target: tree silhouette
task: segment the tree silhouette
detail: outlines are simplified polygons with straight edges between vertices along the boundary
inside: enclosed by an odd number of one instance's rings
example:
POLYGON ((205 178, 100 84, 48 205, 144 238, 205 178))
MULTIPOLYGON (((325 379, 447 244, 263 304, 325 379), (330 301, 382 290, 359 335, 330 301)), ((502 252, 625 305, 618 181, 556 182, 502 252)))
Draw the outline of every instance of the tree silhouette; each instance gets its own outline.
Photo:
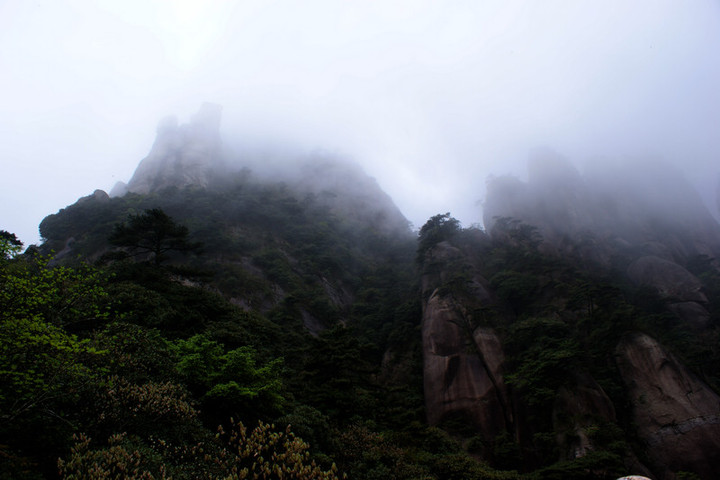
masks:
POLYGON ((446 212, 448 213, 435 215, 428 220, 419 231, 418 240, 418 247, 416 261, 421 264, 424 254, 431 248, 441 242, 449 239, 461 231, 460 221, 451 216, 450 212, 446 212))
POLYGON ((109 242, 114 245, 125 248, 130 255, 134 256, 152 254, 155 265, 160 265, 166 258, 165 254, 170 251, 185 252, 198 252, 201 246, 200 242, 189 242, 187 237, 189 233, 187 227, 178 224, 160 208, 145 210, 144 214, 131 215, 125 223, 116 224, 113 232, 109 238, 109 242))
POLYGON ((19 253, 22 248, 23 244, 16 236, 16 235, 5 230, 0 230, 0 259, 4 259, 11 258, 15 256, 19 253))

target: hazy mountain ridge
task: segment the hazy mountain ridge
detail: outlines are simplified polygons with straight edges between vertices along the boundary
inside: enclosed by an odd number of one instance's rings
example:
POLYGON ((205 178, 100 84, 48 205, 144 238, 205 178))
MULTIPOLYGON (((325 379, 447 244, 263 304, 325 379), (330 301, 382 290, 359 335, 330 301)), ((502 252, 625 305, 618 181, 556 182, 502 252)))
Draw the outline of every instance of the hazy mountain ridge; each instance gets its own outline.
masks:
MULTIPOLYGON (((158 128, 157 138, 148 156, 142 160, 127 187, 119 186, 111 197, 99 191, 44 219, 40 226, 44 251, 56 250, 58 258, 71 258, 79 253, 86 259, 98 259, 108 251, 107 239, 114 224, 143 209, 160 207, 190 227, 192 238, 204 242, 206 251, 200 263, 216 272, 215 286, 235 302, 245 308, 265 311, 280 304, 295 289, 313 286, 337 312, 347 310, 354 300, 358 274, 369 265, 384 263, 376 254, 388 255, 400 245, 412 243, 409 224, 386 193, 356 165, 326 156, 312 156, 297 160, 283 159, 267 172, 262 169, 262 158, 241 159, 221 149, 219 136, 220 108, 206 103, 189 124, 181 126, 163 119, 158 128), (306 265, 310 256, 316 264, 306 265), (257 173, 246 166, 261 169, 257 173)), ((315 331, 330 324, 304 309, 305 324, 315 331)))
MULTIPOLYGON (((320 337, 341 324, 356 337, 373 342, 371 363, 380 369, 373 378, 386 388, 408 388, 419 381, 418 356, 422 354, 425 414, 430 425, 442 427, 469 452, 499 469, 533 471, 536 479, 582 474, 589 478, 612 478, 631 471, 670 480, 683 470, 711 479, 719 460, 706 452, 720 449, 720 423, 717 410, 720 275, 714 260, 720 249, 720 229, 691 187, 671 171, 656 164, 647 176, 634 171, 608 170, 583 177, 564 158, 547 151, 532 157, 528 183, 507 177, 491 179, 484 207, 487 230, 463 229, 448 215, 433 216, 419 232, 417 258, 422 268, 418 276, 411 264, 416 245, 404 217, 375 181, 355 166, 322 154, 258 170, 263 158, 238 158, 222 150, 216 130, 218 117, 200 115, 213 121, 161 128, 150 155, 142 161, 124 193, 117 190, 111 198, 101 190, 46 218, 40 226, 45 250, 55 249, 59 260, 72 262, 75 255, 95 261, 110 249, 107 240, 114 224, 146 209, 159 207, 189 228, 191 240, 204 242, 205 250, 198 258, 171 258, 169 263, 203 269, 212 274, 198 281, 181 275, 176 280, 217 292, 238 307, 271 322, 242 325, 242 338, 264 337, 280 330, 308 349, 307 333, 320 337), (421 314, 409 306, 421 304, 421 314), (659 407, 647 410, 643 401, 659 407)), ((189 319, 176 326, 157 323, 174 336, 191 327, 189 319)), ((349 383, 340 367, 328 382, 349 383)), ((148 303, 149 318, 161 311, 148 303)), ((123 288, 135 288, 129 276, 123 288)), ((297 355, 276 349, 275 355, 297 355)))
POLYGON ((553 151, 544 149, 533 152, 528 163, 528 181, 524 182, 512 177, 490 178, 483 211, 485 227, 491 231, 496 217, 511 217, 538 227, 545 240, 543 249, 564 254, 571 253, 570 249, 594 243, 587 248, 595 257, 590 259, 610 267, 611 257, 624 247, 631 247, 678 262, 694 255, 706 255, 714 258, 720 255, 720 226, 707 209, 699 195, 679 170, 660 160, 630 161, 625 164, 597 161, 584 176, 566 159, 553 151))
POLYGON ((170 187, 180 188, 193 187, 222 188, 232 183, 233 178, 250 176, 258 183, 285 183, 301 198, 310 195, 315 196, 314 200, 328 207, 333 213, 371 223, 375 229, 402 234, 408 230, 408 222, 389 197, 357 164, 330 154, 319 153, 302 156, 269 152, 235 153, 223 147, 220 134, 221 109, 219 105, 205 103, 188 124, 179 125, 173 116, 159 122, 156 139, 148 156, 141 161, 128 184, 118 184, 109 195, 119 196, 128 192, 142 194, 157 192, 170 187))
POLYGON ((443 231, 422 254, 423 334, 425 393, 429 422, 436 424, 472 423, 486 441, 482 454, 498 462, 496 444, 505 434, 517 441, 516 460, 541 468, 549 455, 566 462, 581 459, 597 467, 614 457, 626 470, 666 479, 676 478, 674 472, 689 471, 711 479, 719 466, 717 453, 720 443, 717 361, 718 310, 716 254, 720 245, 720 227, 688 184, 675 171, 657 163, 644 175, 630 167, 604 170, 604 178, 583 177, 565 159, 547 150, 531 158, 528 183, 509 177, 490 179, 485 207, 486 232, 458 229, 447 216, 432 217, 421 236, 443 231), (620 427, 628 444, 621 446, 595 435, 597 427, 609 432, 620 427))
POLYGON ((491 180, 484 212, 486 225, 492 234, 496 217, 510 217, 537 227, 544 240, 540 248, 545 253, 571 257, 587 265, 624 272, 635 285, 650 287, 677 303, 669 307, 683 317, 689 325, 704 325, 709 315, 703 306, 708 300, 701 291, 703 285, 686 267, 702 259, 712 262, 716 269, 719 265, 715 259, 720 258, 720 225, 709 212, 700 197, 679 171, 660 161, 634 162, 627 165, 598 165, 584 177, 565 159, 554 152, 540 150, 529 161, 529 179, 527 183, 502 178, 491 180))

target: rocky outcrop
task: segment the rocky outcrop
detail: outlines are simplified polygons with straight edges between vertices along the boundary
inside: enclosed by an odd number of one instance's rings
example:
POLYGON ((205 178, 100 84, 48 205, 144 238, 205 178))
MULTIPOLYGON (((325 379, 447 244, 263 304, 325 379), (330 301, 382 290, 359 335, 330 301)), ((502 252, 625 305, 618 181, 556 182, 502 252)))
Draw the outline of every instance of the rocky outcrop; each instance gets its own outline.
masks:
POLYGON ((654 256, 643 256, 632 263, 627 270, 627 274, 631 281, 637 285, 642 285, 652 287, 662 296, 688 302, 696 302, 707 303, 707 297, 701 292, 702 284, 698 279, 684 268, 673 262, 654 256))
POLYGON ((491 329, 478 328, 473 331, 452 300, 435 293, 427 301, 424 309, 422 331, 424 358, 424 391, 429 424, 437 424, 447 418, 453 417, 467 419, 482 433, 483 437, 491 439, 507 428, 506 419, 509 414, 507 398, 500 368, 504 358, 499 338, 491 329))
MULTIPOLYGON (((439 269, 429 268, 422 280, 423 295, 427 298, 423 303, 422 338, 423 346, 423 372, 426 409, 429 423, 436 425, 450 418, 463 420, 474 426, 484 438, 490 439, 511 428, 512 416, 508 395, 502 376, 504 354, 499 337, 491 328, 478 326, 468 311, 468 305, 448 293, 443 293, 442 285, 450 279, 447 267, 455 262, 462 262, 464 257, 461 251, 446 242, 441 242, 428 252, 427 264, 439 265, 439 269)), ((485 286, 487 282, 477 276, 468 283, 475 301, 487 304, 492 301, 492 296, 485 286)))
POLYGON ((714 338, 713 263, 697 257, 720 255, 720 227, 687 183, 661 164, 648 164, 643 171, 616 171, 620 178, 594 172, 594 180, 582 176, 566 159, 545 150, 532 157, 528 182, 505 176, 489 181, 484 217, 490 234, 470 241, 464 232, 439 243, 424 253, 422 264, 424 383, 427 414, 431 424, 442 424, 446 418, 460 417, 475 426, 485 442, 496 440, 499 433, 508 432, 517 443, 526 469, 545 464, 558 451, 560 464, 599 462, 605 454, 627 470, 663 480, 675 479, 678 472, 694 472, 704 478, 714 478, 720 462, 720 397, 656 341, 643 333, 628 333, 616 344, 623 330, 637 324, 653 333, 671 324, 679 333, 714 338), (556 316, 561 339, 576 338, 579 348, 588 348, 595 368, 579 361, 562 371, 558 366, 534 385, 531 380, 554 355, 564 355, 563 350, 553 351, 560 343, 550 343, 539 357, 526 356, 548 339, 541 329, 518 345, 516 326, 552 315, 556 316), (587 291, 576 279, 585 275, 599 303, 586 311, 577 307, 578 292, 587 291), (632 428, 627 411, 614 410, 625 404, 623 383, 632 407, 632 428), (493 329, 472 317, 491 310, 493 329), (557 380, 557 386, 543 398, 541 408, 535 395, 557 380), (528 308, 509 308, 508 292, 520 292, 515 300, 528 308), (548 260, 560 256, 556 268, 534 262, 534 256, 548 260), (675 323, 657 312, 662 305, 681 320, 675 323), (564 277, 560 267, 566 262, 578 270, 564 277), (605 291, 605 280, 617 286, 618 292, 605 291), (634 324, 627 315, 644 316, 634 324), (610 364, 614 348, 617 370, 610 364), (533 279, 527 286, 519 281, 526 277, 533 279), (549 431, 556 443, 548 447, 549 431), (598 375, 603 387, 588 372, 598 375), (543 239, 535 239, 535 226, 543 239))
POLYGON ((702 290, 703 286, 700 280, 684 268, 674 262, 660 258, 656 256, 648 255, 640 258, 631 263, 627 270, 627 277, 636 285, 649 287, 655 290, 660 296, 668 301, 667 306, 668 310, 677 316, 685 326, 696 331, 701 331, 710 325, 710 314, 705 307, 709 300, 702 290))
POLYGON ((159 122, 156 139, 148 156, 141 161, 127 185, 119 181, 112 189, 111 196, 122 196, 128 192, 144 194, 170 187, 198 187, 224 188, 241 178, 252 178, 262 183, 285 182, 301 199, 326 206, 331 213, 354 223, 370 227, 381 234, 400 235, 407 236, 410 232, 409 223, 388 195, 380 187, 374 178, 370 177, 356 163, 317 153, 312 155, 296 157, 284 153, 278 158, 267 159, 263 153, 243 152, 241 158, 222 150, 220 132, 221 106, 205 103, 188 124, 178 125, 176 117, 169 117, 159 122))
POLYGON ((112 197, 119 197, 123 196, 127 193, 127 189, 128 187, 126 183, 122 181, 118 181, 118 183, 117 181, 111 190, 110 189, 109 196, 112 197))
POLYGON ((205 103, 188 125, 178 125, 176 117, 169 117, 161 121, 158 126, 156 139, 150 153, 140 163, 126 188, 130 192, 144 194, 172 186, 181 187, 190 185, 199 186, 207 186, 212 174, 221 163, 220 154, 220 130, 221 106, 205 103))
MULTIPOLYGON (((110 198, 104 190, 96 189, 92 194, 81 197, 73 204, 43 219, 39 227, 40 233, 44 240, 43 247, 48 252, 52 252, 53 259, 49 264, 56 265, 60 260, 73 258, 77 253, 75 249, 77 241, 82 242, 89 220, 92 216, 89 212, 109 206, 110 198), (81 224, 82 228, 75 229, 71 227, 76 224, 81 224)), ((93 260, 99 258, 102 252, 92 256, 93 260)))
POLYGON ((96 189, 92 194, 79 198, 76 202, 76 205, 82 204, 90 202, 98 202, 102 203, 107 202, 110 198, 106 192, 100 189, 96 189))
POLYGON ((675 168, 658 161, 638 161, 625 166, 596 166, 583 176, 565 159, 549 150, 539 150, 532 155, 529 162, 529 177, 527 182, 505 177, 490 180, 484 210, 485 224, 493 237, 498 238, 497 217, 510 217, 536 227, 543 238, 541 251, 563 257, 570 257, 592 269, 622 269, 635 285, 651 287, 665 300, 667 308, 692 330, 708 329, 710 316, 706 307, 708 300, 699 279, 683 267, 696 257, 720 258, 720 225, 710 214, 699 195, 675 168))
POLYGON ((693 374, 659 343, 645 334, 636 333, 627 335, 621 340, 616 349, 616 360, 622 377, 626 385, 633 409, 633 419, 637 427, 637 434, 647 445, 647 453, 654 466, 654 471, 662 478, 672 478, 669 472, 686 471, 694 472, 705 479, 715 478, 720 468, 720 397, 693 374))
POLYGON ((694 302, 680 302, 676 303, 668 304, 668 309, 680 318, 685 325, 696 331, 701 331, 707 328, 710 324, 711 317, 707 309, 698 303, 694 302))

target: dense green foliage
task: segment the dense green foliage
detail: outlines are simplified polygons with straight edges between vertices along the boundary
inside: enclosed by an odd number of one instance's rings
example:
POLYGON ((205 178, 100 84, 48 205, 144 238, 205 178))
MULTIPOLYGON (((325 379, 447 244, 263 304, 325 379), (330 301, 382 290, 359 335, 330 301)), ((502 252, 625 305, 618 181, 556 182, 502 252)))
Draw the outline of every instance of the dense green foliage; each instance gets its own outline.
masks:
MULTIPOLYGON (((437 293, 451 298, 463 306, 470 338, 477 327, 489 327, 499 334, 505 355, 504 380, 515 400, 513 418, 503 443, 502 435, 496 438, 488 455, 499 469, 513 466, 534 472, 530 478, 615 478, 626 473, 626 461, 632 453, 643 459, 644 446, 636 440, 625 386, 615 365, 615 348, 624 333, 636 331, 645 332, 659 339, 690 364, 701 377, 717 388, 718 354, 717 289, 718 271, 707 258, 692 259, 687 266, 703 280, 713 318, 708 328, 695 335, 690 335, 687 327, 665 307, 672 299, 664 299, 646 287, 630 285, 624 273, 633 254, 619 252, 615 270, 587 264, 571 256, 563 258, 541 252, 542 239, 536 228, 511 218, 497 218, 491 237, 474 229, 452 229, 451 245, 463 251, 463 261, 445 261, 440 265, 433 263, 432 256, 422 256, 422 271, 431 275, 441 271, 443 282, 437 293), (592 377, 609 397, 617 413, 617 422, 609 422, 600 415, 575 418, 558 410, 559 401, 592 377), (578 427, 595 447, 591 453, 575 459, 566 457, 567 442, 577 441, 578 427), (470 273, 472 269, 486 277, 495 298, 494 303, 482 302, 476 297, 470 273)), ((453 223, 445 214, 432 217, 423 229, 432 233, 440 225, 453 223)), ((472 430, 464 437, 473 442, 472 430)))
POLYGON ((460 232, 460 222, 454 218, 448 212, 444 214, 439 214, 432 217, 421 227, 418 236, 417 261, 422 262, 424 254, 431 248, 442 241, 446 241, 451 239, 460 232))
POLYGON ((5 260, 11 258, 15 256, 21 251, 23 243, 17 238, 15 234, 8 232, 4 230, 0 230, 0 261, 5 260))
POLYGON ((29 294, 3 317, 3 327, 29 321, 24 333, 17 327, 3 345, 15 350, 2 369, 16 379, 3 385, 2 399, 40 396, 24 414, 7 417, 0 428, 0 452, 6 459, 0 477, 24 478, 67 478, 99 478, 120 473, 129 478, 279 478, 279 470, 295 473, 282 478, 479 478, 510 478, 472 460, 458 443, 424 423, 419 336, 420 315, 413 255, 416 245, 410 232, 391 233, 366 220, 336 214, 329 195, 299 194, 282 184, 257 184, 245 174, 226 178, 212 190, 189 188, 109 199, 101 196, 87 197, 41 222, 42 252, 58 251, 51 267, 43 257, 7 255, 3 268, 3 298, 18 298, 12 293, 24 284, 29 294), (127 252, 149 238, 143 222, 155 219, 185 243, 204 245, 202 255, 184 255, 168 238, 137 248, 138 256, 117 255, 112 243, 127 252), (235 426, 215 434, 218 424, 235 426))
MULTIPOLYGON (((579 266, 573 259, 543 254, 538 229, 509 218, 497 219, 492 237, 477 229, 464 229, 449 213, 433 216, 414 239, 409 232, 388 231, 366 219, 345 216, 333 208, 333 195, 300 193, 283 184, 258 183, 245 173, 225 177, 210 189, 192 187, 111 199, 96 194, 45 218, 40 227, 44 242, 39 252, 22 253, 14 235, 0 231, 0 306, 2 310, 0 373, 0 478, 104 478, 118 474, 127 478, 280 478, 280 470, 293 478, 413 479, 613 478, 622 475, 628 451, 642 457, 642 446, 635 440, 626 396, 612 357, 613 348, 626 331, 648 331, 678 352, 705 380, 717 386, 720 359, 716 326, 697 336, 687 335, 656 293, 630 286, 618 272, 579 266), (418 283, 422 273, 442 279, 436 291, 463 306, 463 329, 470 341, 479 326, 496 330, 506 356, 502 374, 514 400, 504 405, 507 431, 494 438, 482 438, 465 419, 448 419, 437 427, 426 425, 422 390, 421 301, 418 283), (590 376, 606 391, 618 413, 616 421, 590 416, 579 425, 596 450, 575 460, 565 452, 577 436, 578 419, 557 415, 557 401, 590 376), (477 294, 477 275, 482 274, 495 302, 481 301, 477 294), (443 244, 462 254, 450 260, 432 256, 443 244)), ((685 266, 703 280, 711 300, 720 295, 720 277, 708 258, 694 258, 685 266)), ((709 303, 713 323, 717 325, 717 303, 709 303)))
POLYGON ((171 251, 182 252, 199 251, 201 243, 190 243, 187 239, 189 232, 187 227, 175 223, 165 212, 158 208, 146 210, 143 214, 131 215, 126 223, 116 224, 112 233, 108 240, 113 245, 125 248, 130 256, 152 254, 153 263, 158 266, 164 260, 166 253, 171 251))

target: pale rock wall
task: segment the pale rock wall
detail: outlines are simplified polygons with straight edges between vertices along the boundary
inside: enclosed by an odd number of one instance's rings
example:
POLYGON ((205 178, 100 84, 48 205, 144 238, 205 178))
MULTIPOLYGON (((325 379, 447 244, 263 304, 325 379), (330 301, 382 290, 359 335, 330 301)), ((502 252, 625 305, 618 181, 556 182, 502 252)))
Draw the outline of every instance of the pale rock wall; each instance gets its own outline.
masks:
POLYGON ((703 286, 699 279, 684 268, 674 262, 654 256, 643 256, 633 262, 627 269, 627 276, 634 284, 647 286, 652 288, 663 297, 674 303, 668 303, 667 308, 679 318, 688 327, 696 331, 702 330, 709 326, 710 315, 705 306, 709 302, 702 290, 703 286))

